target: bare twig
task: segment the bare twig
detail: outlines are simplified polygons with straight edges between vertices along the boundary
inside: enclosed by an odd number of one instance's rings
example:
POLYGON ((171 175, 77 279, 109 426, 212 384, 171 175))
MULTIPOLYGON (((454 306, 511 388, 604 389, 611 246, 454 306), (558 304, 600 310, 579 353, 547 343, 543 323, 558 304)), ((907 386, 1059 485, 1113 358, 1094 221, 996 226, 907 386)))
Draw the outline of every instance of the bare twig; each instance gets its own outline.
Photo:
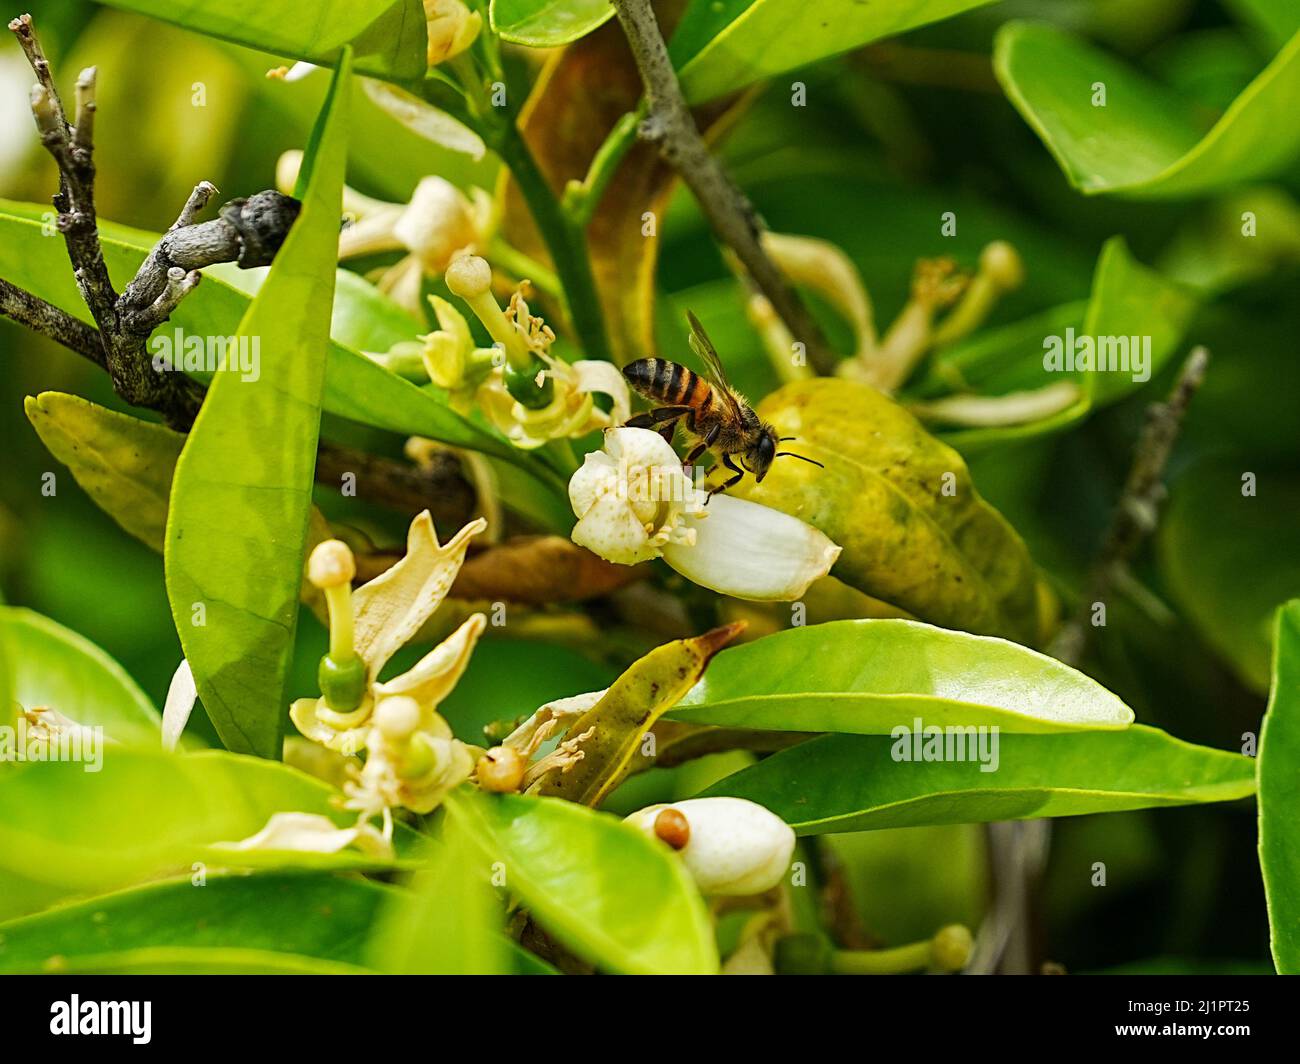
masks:
MULTIPOLYGON (((155 372, 145 352, 147 337, 201 281, 200 268, 217 262, 237 261, 242 268, 268 264, 298 213, 299 203, 272 190, 225 204, 218 219, 195 225, 194 218, 216 189, 205 181, 195 189, 175 225, 157 244, 120 297, 113 286, 100 245, 94 197, 93 125, 96 108, 96 69, 82 70, 75 88, 75 125, 70 125, 30 15, 25 14, 9 22, 37 78, 31 94, 31 108, 41 140, 58 165, 61 186, 52 201, 58 212, 56 224, 64 238, 80 292, 98 329, 101 348, 99 362, 108 370, 115 390, 127 403, 159 411, 170 424, 185 424, 192 420, 199 400, 192 384, 181 374, 155 372)), ((78 335, 45 311, 33 319, 29 296, 25 324, 57 326, 63 338, 86 341, 84 331, 78 335)))
MULTIPOLYGON (((1135 446, 1133 461, 1123 490, 1089 578, 1081 605, 1073 618, 1063 626, 1048 651, 1066 664, 1078 666, 1087 647, 1093 604, 1102 601, 1121 577, 1141 544, 1157 527, 1159 505, 1165 494, 1163 475, 1189 405, 1204 378, 1209 355, 1204 347, 1197 347, 1187 356, 1168 400, 1149 405, 1145 424, 1135 446)), ((988 838, 995 879, 995 902, 980 934, 968 972, 983 973, 999 970, 1022 974, 1037 970, 1034 962, 1032 917, 1034 892, 1046 863, 1050 842, 1050 820, 1031 820, 989 824, 988 838)))
POLYGON ((1148 408, 1146 422, 1136 445, 1134 458, 1124 488, 1090 575, 1080 607, 1073 618, 1062 627, 1049 649, 1049 653, 1068 664, 1077 665, 1082 658, 1090 631, 1093 605, 1104 601, 1116 581, 1120 578, 1142 542, 1157 526, 1159 505, 1165 494, 1162 478, 1188 406, 1203 381, 1208 361, 1208 353, 1204 347, 1197 347, 1187 357, 1167 401, 1154 403, 1148 408))
POLYGON ((639 127, 640 138, 656 145, 661 156, 679 174, 691 190, 719 239, 732 249, 796 340, 803 342, 810 364, 824 373, 833 369, 834 359, 821 332, 801 300, 760 245, 761 223, 752 205, 728 177, 703 140, 683 96, 650 0, 612 0, 641 76, 646 96, 646 114, 639 127))
MULTIPOLYGON (((95 68, 83 70, 75 86, 76 126, 70 126, 29 14, 9 22, 37 78, 30 101, 41 140, 58 164, 61 188, 53 200, 79 289, 98 328, 93 327, 21 288, 0 279, 0 313, 57 342, 108 371, 117 394, 130 405, 158 412, 174 429, 187 430, 201 405, 204 388, 180 372, 156 372, 146 349, 148 337, 199 283, 203 266, 234 260, 243 269, 270 264, 299 213, 299 202, 272 189, 226 203, 215 220, 195 221, 218 190, 206 180, 195 187, 174 224, 153 248, 121 295, 116 294, 103 258, 94 203, 93 121, 95 110, 95 68)), ((321 442, 318 457, 316 479, 337 487, 344 472, 356 476, 358 492, 368 500, 409 512, 429 508, 442 527, 458 527, 473 510, 474 492, 454 459, 426 469, 321 442)))
POLYGON ((107 368, 106 358, 98 330, 22 289, 0 278, 0 314, 44 335, 94 362, 102 368, 107 368))

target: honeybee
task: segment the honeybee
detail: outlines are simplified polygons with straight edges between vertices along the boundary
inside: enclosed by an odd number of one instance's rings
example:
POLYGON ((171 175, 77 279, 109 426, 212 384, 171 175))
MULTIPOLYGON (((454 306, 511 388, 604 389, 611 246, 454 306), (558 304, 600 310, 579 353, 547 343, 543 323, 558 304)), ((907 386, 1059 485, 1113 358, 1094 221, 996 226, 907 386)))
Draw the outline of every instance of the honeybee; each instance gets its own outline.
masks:
POLYGON ((693 465, 707 449, 713 452, 734 475, 708 492, 710 496, 730 489, 749 471, 761 483, 776 457, 792 456, 824 469, 822 463, 798 454, 778 450, 779 444, 795 437, 778 437, 774 427, 762 421, 741 395, 730 387, 720 358, 695 315, 688 311, 691 347, 707 369, 707 379, 684 365, 660 358, 638 359, 622 370, 631 387, 650 401, 667 404, 628 419, 627 426, 656 429, 671 443, 674 430, 680 422, 696 442, 683 461, 683 466, 693 465), (732 460, 738 455, 740 468, 732 460))

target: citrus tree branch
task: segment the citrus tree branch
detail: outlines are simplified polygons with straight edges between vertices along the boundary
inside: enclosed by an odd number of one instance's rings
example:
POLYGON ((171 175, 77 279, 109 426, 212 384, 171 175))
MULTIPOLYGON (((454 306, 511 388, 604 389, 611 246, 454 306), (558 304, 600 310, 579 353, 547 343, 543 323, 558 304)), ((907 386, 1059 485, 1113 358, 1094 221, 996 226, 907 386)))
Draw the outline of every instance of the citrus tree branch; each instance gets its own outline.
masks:
POLYGON ((820 331, 804 304, 760 245, 761 223, 752 205, 731 180, 707 148, 683 95, 650 0, 612 0, 643 82, 646 99, 646 114, 639 127, 639 137, 656 146, 663 159, 676 171, 691 190, 718 238, 733 250, 793 337, 804 344, 810 364, 825 373, 833 367, 833 357, 820 331))

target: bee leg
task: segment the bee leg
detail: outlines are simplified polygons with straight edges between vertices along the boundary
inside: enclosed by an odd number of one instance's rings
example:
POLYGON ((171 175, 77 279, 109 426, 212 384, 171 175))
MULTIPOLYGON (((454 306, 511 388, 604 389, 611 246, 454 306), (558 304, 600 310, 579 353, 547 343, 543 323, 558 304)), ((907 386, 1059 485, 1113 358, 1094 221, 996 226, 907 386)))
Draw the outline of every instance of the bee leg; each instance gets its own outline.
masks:
POLYGON ((680 406, 665 406, 651 411, 635 415, 625 423, 625 427, 642 428, 649 428, 657 431, 671 444, 674 431, 678 420, 689 411, 690 407, 680 406))
POLYGON ((696 446, 692 448, 683 460, 683 468, 693 465, 703 454, 707 450, 715 444, 721 432, 721 424, 715 424, 696 446))
POLYGON ((737 467, 732 461, 730 455, 724 455, 721 462, 730 470, 736 474, 720 485, 710 490, 706 499, 706 507, 709 498, 716 494, 723 493, 740 481, 744 475, 744 471, 737 467))

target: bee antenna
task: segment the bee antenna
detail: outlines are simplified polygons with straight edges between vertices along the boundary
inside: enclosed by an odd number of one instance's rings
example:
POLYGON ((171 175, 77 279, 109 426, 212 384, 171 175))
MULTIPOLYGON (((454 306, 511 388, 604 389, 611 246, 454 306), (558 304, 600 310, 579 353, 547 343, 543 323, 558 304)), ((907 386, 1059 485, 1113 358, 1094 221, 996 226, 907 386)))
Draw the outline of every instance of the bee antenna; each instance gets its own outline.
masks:
POLYGON ((788 456, 797 458, 821 468, 825 468, 824 464, 820 462, 802 455, 792 452, 778 452, 774 457, 788 456))
POLYGON ((793 441, 797 439, 797 437, 791 436, 789 437, 779 437, 777 442, 786 442, 793 441))

